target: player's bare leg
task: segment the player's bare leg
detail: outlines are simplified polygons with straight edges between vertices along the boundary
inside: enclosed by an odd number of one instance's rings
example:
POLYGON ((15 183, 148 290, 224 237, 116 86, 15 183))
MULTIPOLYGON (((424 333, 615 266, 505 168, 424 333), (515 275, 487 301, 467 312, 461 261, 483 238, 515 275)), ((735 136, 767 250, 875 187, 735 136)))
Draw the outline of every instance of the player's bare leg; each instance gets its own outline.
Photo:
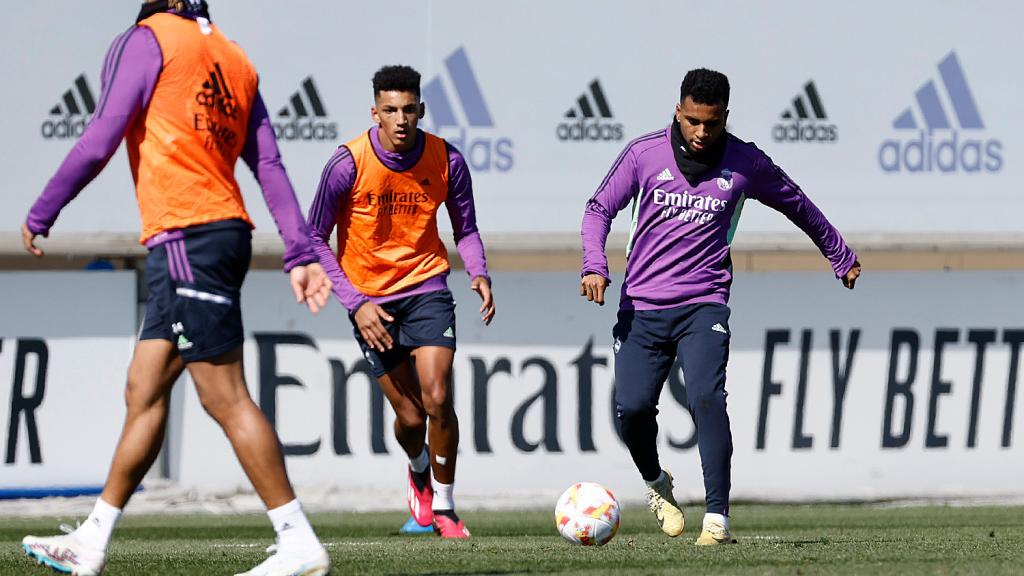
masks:
POLYGON ((184 368, 183 363, 173 342, 161 339, 149 339, 138 342, 129 368, 125 392, 126 412, 125 421, 101 497, 103 501, 117 508, 123 508, 155 460, 163 442, 171 389, 184 368))
POLYGON ((426 442, 427 418, 421 399, 420 385, 411 361, 405 361, 377 379, 395 413, 394 432, 399 444, 410 459, 414 459, 422 453, 426 442))
POLYGON ((422 405, 428 417, 427 433, 431 454, 431 465, 435 480, 445 484, 454 483, 459 432, 458 423, 453 401, 450 378, 454 352, 451 348, 436 346, 423 346, 414 351, 416 362, 415 366, 421 390, 422 405))
POLYGON ((263 413, 251 399, 245 381, 242 360, 242 348, 240 346, 231 351, 207 360, 191 362, 187 365, 203 407, 221 427, 231 444, 242 467, 267 508, 269 516, 277 534, 277 548, 275 554, 246 574, 278 573, 279 566, 309 566, 311 573, 324 574, 329 566, 329 558, 316 536, 296 497, 288 479, 281 448, 275 431, 263 413))
POLYGON ((158 455, 163 440, 168 410, 170 390, 184 367, 174 345, 170 341, 146 339, 138 342, 129 368, 125 396, 127 408, 124 426, 113 458, 104 489, 88 519, 69 535, 46 537, 27 536, 23 540, 23 548, 33 558, 59 571, 85 575, 99 574, 105 566, 106 549, 125 505, 158 455))
POLYGON ((188 363, 188 368, 195 382, 196 390, 203 407, 221 427, 228 438, 245 472, 268 509, 272 509, 294 500, 295 496, 288 479, 281 450, 276 433, 262 412, 251 399, 244 378, 241 347, 209 360, 188 363))
POLYGON ((421 397, 424 409, 428 417, 428 433, 431 465, 434 476, 433 488, 434 492, 433 506, 435 532, 445 538, 466 538, 470 535, 464 524, 454 512, 453 492, 459 436, 458 420, 454 407, 451 385, 451 370, 454 354, 454 349, 440 346, 422 346, 414 352, 416 369, 421 391, 421 397))
POLYGON ((425 449, 426 445, 427 416, 421 398, 421 390, 411 360, 407 360, 378 378, 381 388, 395 412, 394 432, 399 443, 409 459, 407 500, 411 515, 416 524, 423 527, 431 526, 433 522, 433 489, 431 484, 429 455, 425 449))

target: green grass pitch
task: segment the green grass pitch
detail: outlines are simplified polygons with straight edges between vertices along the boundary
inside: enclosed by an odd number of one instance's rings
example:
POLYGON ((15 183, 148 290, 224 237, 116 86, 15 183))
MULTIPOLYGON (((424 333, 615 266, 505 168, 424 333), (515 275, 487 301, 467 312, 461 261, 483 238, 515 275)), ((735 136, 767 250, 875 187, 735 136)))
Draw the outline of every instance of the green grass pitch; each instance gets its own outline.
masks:
MULTIPOLYGON (((624 509, 619 534, 603 548, 571 547, 556 534, 552 511, 467 511, 462 515, 475 536, 467 542, 442 541, 431 535, 397 535, 407 513, 328 513, 311 515, 314 525, 327 547, 334 563, 333 574, 702 574, 779 575, 822 574, 949 574, 1024 575, 1024 507, 962 507, 946 506, 890 507, 867 505, 738 505, 732 508, 733 532, 739 544, 702 549, 692 545, 700 525, 701 509, 688 506, 688 522, 683 536, 674 540, 662 535, 652 515, 645 508, 624 509)), ((121 524, 109 552, 106 576, 137 575, 233 574, 250 568, 265 557, 264 548, 272 542, 272 532, 264 515, 212 516, 134 516, 129 513, 121 524)), ((20 540, 26 533, 49 534, 69 518, 0 518, 0 575, 27 575, 52 573, 34 565, 21 549, 20 540)))

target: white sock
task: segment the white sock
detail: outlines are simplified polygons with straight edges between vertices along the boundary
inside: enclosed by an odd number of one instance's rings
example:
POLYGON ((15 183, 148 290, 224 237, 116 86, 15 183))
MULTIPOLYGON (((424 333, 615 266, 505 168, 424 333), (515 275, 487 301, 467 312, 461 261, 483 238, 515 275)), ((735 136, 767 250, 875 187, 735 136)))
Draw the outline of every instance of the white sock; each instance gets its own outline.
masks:
POLYGON ((426 445, 420 455, 415 458, 410 459, 410 467, 414 473, 421 473, 425 471, 429 465, 429 453, 426 445))
POLYGON ((105 551, 108 545, 114 530, 122 514, 122 510, 113 506, 98 498, 93 510, 84 523, 79 526, 74 532, 79 541, 91 548, 105 551))
POLYGON ((295 548, 307 550, 315 550, 322 547, 301 507, 300 502, 296 499, 288 503, 267 512, 268 515, 277 534, 278 545, 283 548, 295 548))
POLYGON ((659 488, 663 489, 668 487, 669 477, 663 469, 658 478, 653 481, 645 481, 648 486, 652 488, 659 489, 659 488))
POLYGON ((453 488, 454 484, 443 484, 434 479, 432 481, 433 493, 434 491, 432 509, 435 510, 454 510, 453 488))
POLYGON ((703 530, 713 526, 715 527, 720 526, 726 530, 729 530, 729 517, 721 514, 711 513, 705 513, 703 521, 703 530))

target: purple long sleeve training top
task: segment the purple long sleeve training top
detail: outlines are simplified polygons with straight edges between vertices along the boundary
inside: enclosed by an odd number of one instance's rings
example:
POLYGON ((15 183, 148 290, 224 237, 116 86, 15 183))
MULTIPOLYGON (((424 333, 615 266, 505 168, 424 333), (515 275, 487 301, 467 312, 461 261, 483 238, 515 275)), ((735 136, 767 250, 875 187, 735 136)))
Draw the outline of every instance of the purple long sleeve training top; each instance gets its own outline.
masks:
MULTIPOLYGON (((357 290, 346 276, 329 244, 339 214, 350 199, 356 176, 355 163, 347 147, 340 146, 325 166, 309 215, 309 225, 312 243, 322 266, 332 281, 334 293, 343 306, 352 314, 367 301, 380 303, 447 288, 447 271, 405 290, 381 297, 370 297, 357 290)), ((477 228, 470 172, 462 154, 449 143, 448 148, 449 172, 449 187, 445 204, 452 225, 457 250, 470 277, 488 277, 484 247, 477 228)), ((403 153, 387 151, 380 143, 378 126, 370 129, 370 141, 377 156, 385 166, 394 171, 404 171, 413 167, 422 155, 426 139, 422 131, 418 131, 415 148, 403 153)))
POLYGON ((780 212, 805 232, 829 261, 837 277, 844 277, 857 258, 838 232, 798 186, 756 146, 729 135, 721 162, 692 186, 681 173, 674 158, 670 127, 647 134, 629 143, 586 206, 582 224, 583 260, 582 272, 609 276, 605 245, 613 217, 633 202, 625 278, 621 291, 620 308, 626 310, 663 309, 704 302, 727 304, 732 275, 729 247, 746 198, 754 199, 780 212))
MULTIPOLYGON (((136 116, 147 108, 160 76, 163 60, 161 48, 151 29, 143 26, 133 26, 114 40, 106 56, 101 74, 101 95, 93 118, 29 212, 26 223, 32 233, 42 235, 47 234, 63 208, 70 202, 100 173, 117 149, 136 116)), ((296 266, 316 261, 304 218, 279 153, 272 124, 262 99, 257 92, 249 119, 248 134, 242 154, 243 161, 249 166, 262 189, 263 195, 285 245, 284 264, 285 272, 296 266)))

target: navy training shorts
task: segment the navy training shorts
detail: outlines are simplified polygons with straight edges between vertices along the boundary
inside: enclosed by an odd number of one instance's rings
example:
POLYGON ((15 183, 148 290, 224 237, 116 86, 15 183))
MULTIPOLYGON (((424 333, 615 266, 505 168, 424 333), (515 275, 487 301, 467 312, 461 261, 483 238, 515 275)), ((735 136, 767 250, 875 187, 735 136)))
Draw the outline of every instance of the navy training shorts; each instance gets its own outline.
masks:
POLYGON ((238 219, 193 227, 169 235, 165 241, 152 247, 146 261, 145 273, 148 290, 145 316, 138 340, 161 339, 174 342, 185 363, 209 359, 230 351, 242 344, 244 340, 240 303, 240 289, 248 270, 251 256, 251 232, 247 224, 238 219))
POLYGON ((349 314, 349 318, 354 327, 354 335, 375 376, 381 377, 408 359, 413 349, 423 346, 439 346, 456 349, 455 301, 449 289, 445 289, 411 296, 380 304, 383 309, 394 318, 394 322, 382 322, 394 341, 392 349, 380 352, 371 348, 363 338, 355 324, 354 314, 349 314))

